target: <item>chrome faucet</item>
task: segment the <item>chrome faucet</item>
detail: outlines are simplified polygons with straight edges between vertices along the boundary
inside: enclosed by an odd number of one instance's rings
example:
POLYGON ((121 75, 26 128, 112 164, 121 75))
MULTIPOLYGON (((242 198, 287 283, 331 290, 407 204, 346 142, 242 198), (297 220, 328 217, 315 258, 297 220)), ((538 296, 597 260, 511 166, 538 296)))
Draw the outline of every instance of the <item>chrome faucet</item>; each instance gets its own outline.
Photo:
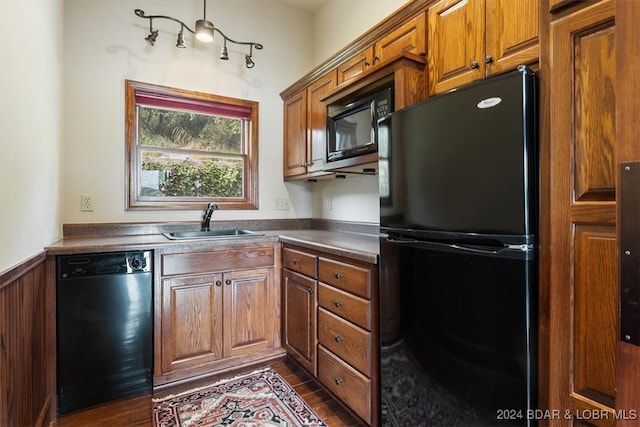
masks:
POLYGON ((201 231, 210 231, 210 223, 211 217, 214 211, 218 209, 218 206, 214 203, 209 203, 204 213, 203 218, 201 224, 201 231))

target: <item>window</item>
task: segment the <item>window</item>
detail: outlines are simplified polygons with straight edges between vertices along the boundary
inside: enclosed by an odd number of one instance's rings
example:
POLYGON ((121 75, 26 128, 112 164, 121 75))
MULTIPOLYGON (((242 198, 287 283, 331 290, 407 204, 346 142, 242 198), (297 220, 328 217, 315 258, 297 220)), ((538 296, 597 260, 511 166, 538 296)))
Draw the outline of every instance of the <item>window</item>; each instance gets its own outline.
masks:
POLYGON ((249 101, 126 80, 125 84, 126 112, 127 175, 127 209, 199 209, 209 202, 215 202, 223 209, 257 209, 258 205, 258 149, 258 102, 249 101))

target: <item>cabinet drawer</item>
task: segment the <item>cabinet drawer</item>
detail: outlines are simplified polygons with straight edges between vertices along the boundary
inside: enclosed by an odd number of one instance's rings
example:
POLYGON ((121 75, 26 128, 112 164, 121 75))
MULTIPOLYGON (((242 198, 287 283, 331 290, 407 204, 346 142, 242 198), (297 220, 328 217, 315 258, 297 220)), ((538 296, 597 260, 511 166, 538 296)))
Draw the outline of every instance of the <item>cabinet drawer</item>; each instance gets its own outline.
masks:
POLYGON ((290 270, 298 272, 313 278, 317 278, 317 256, 313 255, 293 249, 284 247, 283 252, 283 266, 290 270))
POLYGON ((273 246, 247 246, 233 249, 225 248, 221 248, 213 251, 201 252, 193 252, 169 254, 163 254, 161 264, 162 265, 161 274, 164 276, 183 274, 193 274, 256 268, 263 267, 272 267, 274 264, 274 251, 273 246))
POLYGON ((321 283, 318 288, 318 304, 325 309, 366 329, 371 330, 372 323, 370 305, 370 301, 321 283))
POLYGON ((371 401, 371 384, 370 380, 349 366, 323 347, 319 345, 319 355, 318 378, 329 390, 339 398, 360 417, 369 424, 371 423, 372 408, 371 401))
POLYGON ((372 344, 371 333, 321 308, 318 311, 318 342, 340 357, 356 369, 367 376, 371 376, 371 364, 372 344))
POLYGON ((333 285, 341 289, 355 294, 365 298, 370 298, 371 294, 371 270, 367 268, 362 267, 324 258, 320 258, 318 264, 318 273, 320 281, 333 285))

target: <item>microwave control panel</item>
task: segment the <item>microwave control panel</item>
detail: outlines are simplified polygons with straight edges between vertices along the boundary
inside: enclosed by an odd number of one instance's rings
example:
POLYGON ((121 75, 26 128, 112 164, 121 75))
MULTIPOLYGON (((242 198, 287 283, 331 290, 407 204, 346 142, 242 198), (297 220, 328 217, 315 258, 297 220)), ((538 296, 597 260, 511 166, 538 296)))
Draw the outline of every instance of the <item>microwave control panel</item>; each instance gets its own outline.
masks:
POLYGON ((381 100, 376 103, 376 111, 377 119, 379 120, 384 118, 390 114, 390 108, 389 104, 386 99, 385 100, 381 100))

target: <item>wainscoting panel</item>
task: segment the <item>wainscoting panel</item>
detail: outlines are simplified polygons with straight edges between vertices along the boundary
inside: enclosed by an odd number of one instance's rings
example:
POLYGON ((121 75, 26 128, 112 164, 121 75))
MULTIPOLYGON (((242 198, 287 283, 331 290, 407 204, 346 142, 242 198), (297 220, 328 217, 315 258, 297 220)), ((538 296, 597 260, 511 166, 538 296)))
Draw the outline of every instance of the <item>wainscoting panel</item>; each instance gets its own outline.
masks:
POLYGON ((48 422, 51 401, 47 384, 48 368, 51 358, 50 349, 47 348, 47 318, 46 257, 44 252, 35 256, 16 267, 0 275, 0 426, 41 426, 48 422))

